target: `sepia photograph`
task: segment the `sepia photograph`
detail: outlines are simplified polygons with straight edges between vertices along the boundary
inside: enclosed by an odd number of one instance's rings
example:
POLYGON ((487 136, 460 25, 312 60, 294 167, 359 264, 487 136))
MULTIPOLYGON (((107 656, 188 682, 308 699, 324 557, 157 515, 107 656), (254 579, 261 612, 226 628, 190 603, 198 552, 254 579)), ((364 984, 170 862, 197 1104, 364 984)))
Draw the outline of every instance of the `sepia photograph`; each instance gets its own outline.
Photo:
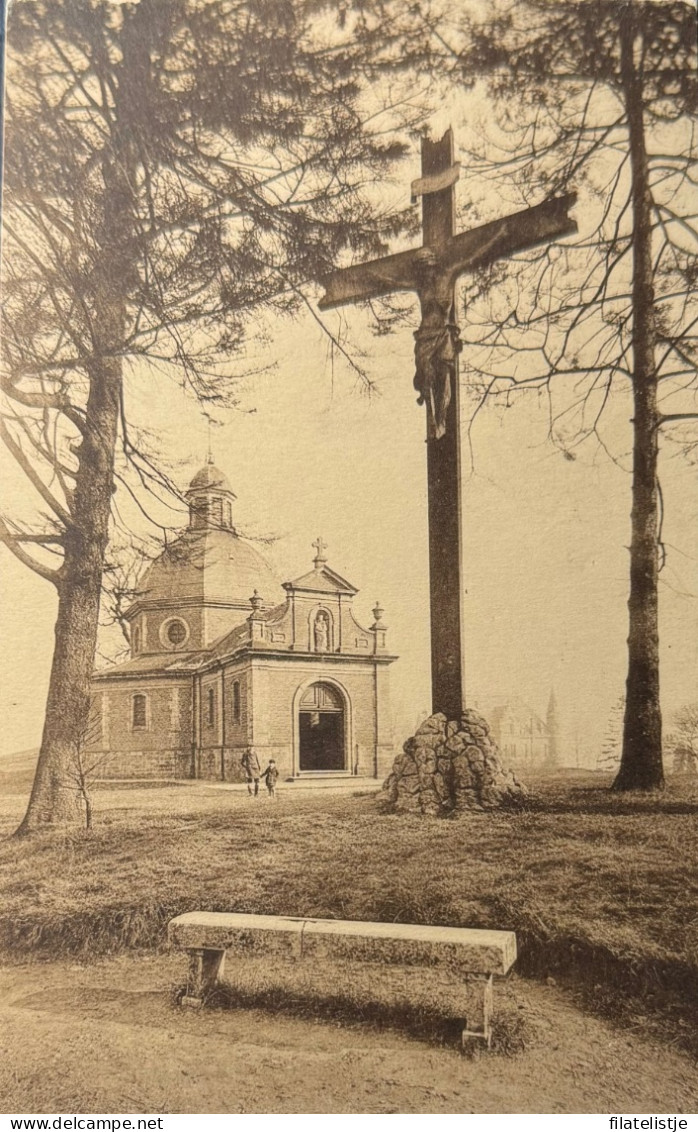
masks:
POLYGON ((689 1129, 698 1107, 698 53, 696 4, 687 0, 6 0, 2 31, 0 336, 0 1107, 9 1128, 179 1129, 175 1116, 329 1114, 605 1115, 596 1128, 689 1129))

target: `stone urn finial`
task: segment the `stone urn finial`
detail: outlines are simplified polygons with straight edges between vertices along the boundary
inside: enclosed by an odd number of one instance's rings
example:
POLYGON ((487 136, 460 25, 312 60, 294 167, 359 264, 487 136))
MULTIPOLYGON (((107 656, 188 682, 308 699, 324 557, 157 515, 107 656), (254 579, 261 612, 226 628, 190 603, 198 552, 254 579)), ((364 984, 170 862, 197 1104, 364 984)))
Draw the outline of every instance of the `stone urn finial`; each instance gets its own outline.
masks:
POLYGON ((255 588, 253 595, 249 599, 252 609, 247 621, 249 628, 249 635, 250 643, 254 646, 258 643, 264 641, 265 631, 265 616, 262 610, 263 599, 255 588))
POLYGON ((380 602, 378 600, 372 611, 374 618, 374 622, 373 628, 383 628, 382 618, 385 611, 380 602))

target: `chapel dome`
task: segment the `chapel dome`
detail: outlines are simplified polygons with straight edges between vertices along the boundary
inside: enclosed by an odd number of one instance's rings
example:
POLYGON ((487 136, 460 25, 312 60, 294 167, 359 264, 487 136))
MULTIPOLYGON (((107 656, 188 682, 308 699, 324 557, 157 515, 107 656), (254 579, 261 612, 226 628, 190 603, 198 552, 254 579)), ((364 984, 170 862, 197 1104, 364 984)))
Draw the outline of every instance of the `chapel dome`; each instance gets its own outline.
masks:
POLYGON ((187 493, 210 489, 227 492, 233 494, 226 476, 216 465, 209 461, 195 474, 190 483, 187 493))
POLYGON ((254 545, 239 536, 232 522, 232 505, 236 498, 226 477, 209 456, 207 463, 195 474, 185 494, 189 503, 189 525, 155 560, 140 579, 136 604, 153 605, 159 608, 176 607, 178 603, 237 608, 249 613, 249 600, 255 589, 262 596, 265 608, 274 606, 284 599, 280 581, 254 545))
POLYGON ((284 597, 280 581, 262 555, 249 541, 241 538, 231 529, 208 527, 200 529, 190 527, 148 567, 140 582, 138 600, 144 604, 175 605, 180 602, 233 606, 249 612, 249 600, 255 588, 264 600, 265 607, 278 604, 284 597))

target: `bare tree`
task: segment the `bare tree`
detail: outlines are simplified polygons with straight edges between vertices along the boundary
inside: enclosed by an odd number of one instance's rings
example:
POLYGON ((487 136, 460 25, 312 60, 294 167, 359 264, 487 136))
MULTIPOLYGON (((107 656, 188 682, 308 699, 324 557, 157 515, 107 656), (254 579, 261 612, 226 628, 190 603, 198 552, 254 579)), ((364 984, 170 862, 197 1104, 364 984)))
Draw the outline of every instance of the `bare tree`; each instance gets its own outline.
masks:
POLYGON ((651 789, 663 786, 658 639, 658 576, 665 555, 661 537, 661 491, 658 476, 659 433, 664 428, 689 450, 692 442, 681 429, 698 418, 696 363, 698 359, 698 221, 695 172, 698 87, 695 8, 683 3, 530 0, 514 6, 506 0, 479 22, 452 12, 432 28, 432 54, 425 64, 461 82, 484 75, 493 100, 481 139, 474 141, 466 163, 472 176, 482 176, 494 196, 516 194, 526 202, 576 186, 580 200, 580 238, 527 257, 517 273, 496 268, 474 280, 466 294, 468 361, 479 391, 474 410, 493 397, 507 405, 514 394, 527 390, 542 392, 550 403, 552 438, 572 460, 580 443, 593 437, 605 446, 603 416, 619 395, 628 399, 632 424, 632 492, 627 683, 622 755, 614 789, 651 789))
POLYGON ((0 539, 19 561, 56 587, 58 598, 55 644, 40 756, 29 806, 18 833, 26 833, 45 823, 75 820, 76 792, 65 788, 86 724, 105 562, 116 485, 167 492, 168 482, 135 440, 129 390, 134 382, 181 382, 200 402, 213 407, 234 397, 236 363, 254 312, 291 311, 304 302, 303 283, 326 272, 345 245, 377 251, 383 226, 394 227, 395 217, 379 217, 363 190, 402 149, 391 141, 395 120, 387 98, 364 99, 359 75, 363 48, 331 21, 309 20, 305 0, 145 0, 118 4, 103 0, 16 0, 10 12, 4 222, 2 391, 4 400, 0 437, 37 497, 34 514, 7 512, 0 522, 0 539))
POLYGON ((91 701, 86 723, 83 732, 78 737, 71 756, 67 762, 64 788, 75 793, 84 813, 85 828, 88 833, 92 830, 94 810, 93 790, 98 777, 106 770, 112 753, 102 747, 102 717, 95 704, 91 701))

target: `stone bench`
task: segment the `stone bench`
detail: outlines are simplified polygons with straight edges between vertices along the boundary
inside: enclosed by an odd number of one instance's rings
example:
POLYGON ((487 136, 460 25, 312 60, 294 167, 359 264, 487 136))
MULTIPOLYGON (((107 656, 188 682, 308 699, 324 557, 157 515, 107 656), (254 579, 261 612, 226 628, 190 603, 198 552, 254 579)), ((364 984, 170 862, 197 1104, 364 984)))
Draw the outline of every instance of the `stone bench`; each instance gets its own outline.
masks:
POLYGON ((371 964, 441 972, 448 979, 463 1027, 463 1044, 476 1037, 490 1043, 494 975, 506 975, 516 959, 516 938, 513 932, 434 926, 300 918, 212 912, 190 912, 174 918, 168 926, 169 947, 187 951, 190 959, 186 992, 181 1001, 183 1006, 200 1007, 217 982, 222 978, 226 952, 328 965, 371 964))

